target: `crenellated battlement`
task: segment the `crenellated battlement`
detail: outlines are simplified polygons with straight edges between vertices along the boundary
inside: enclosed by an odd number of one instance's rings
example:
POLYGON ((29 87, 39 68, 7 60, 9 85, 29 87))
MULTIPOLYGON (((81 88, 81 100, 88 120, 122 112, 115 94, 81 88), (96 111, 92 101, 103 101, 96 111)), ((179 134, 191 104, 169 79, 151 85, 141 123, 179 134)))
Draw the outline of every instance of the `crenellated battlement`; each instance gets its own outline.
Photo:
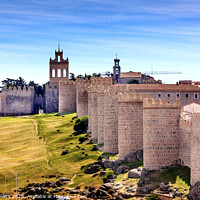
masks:
POLYGON ((76 84, 75 81, 72 81, 68 80, 66 81, 59 81, 59 85, 61 86, 62 84, 62 86, 71 85, 75 85, 76 84))
POLYGON ((131 92, 126 92, 122 93, 119 93, 118 96, 118 102, 143 102, 143 99, 148 98, 152 98, 152 95, 150 94, 142 94, 131 92))
POLYGON ((90 84, 89 82, 76 82, 76 85, 77 89, 89 89, 87 88, 91 85, 90 84))
POLYGON ((86 76, 85 80, 84 78, 77 78, 75 82, 77 83, 75 84, 81 83, 85 83, 83 84, 87 83, 90 83, 91 82, 86 76))
POLYGON ((180 108, 181 106, 180 101, 179 99, 175 100, 172 99, 168 100, 164 99, 160 99, 146 98, 145 100, 144 98, 143 105, 144 109, 147 108, 180 108))
POLYGON ((34 90, 34 86, 30 86, 26 87, 27 86, 21 87, 13 86, 15 87, 3 87, 2 89, 2 93, 6 93, 4 92, 8 93, 19 92, 25 91, 26 92, 33 91, 34 90))
POLYGON ((92 84, 99 85, 111 85, 112 83, 112 78, 106 77, 102 78, 104 77, 93 77, 90 79, 92 84))

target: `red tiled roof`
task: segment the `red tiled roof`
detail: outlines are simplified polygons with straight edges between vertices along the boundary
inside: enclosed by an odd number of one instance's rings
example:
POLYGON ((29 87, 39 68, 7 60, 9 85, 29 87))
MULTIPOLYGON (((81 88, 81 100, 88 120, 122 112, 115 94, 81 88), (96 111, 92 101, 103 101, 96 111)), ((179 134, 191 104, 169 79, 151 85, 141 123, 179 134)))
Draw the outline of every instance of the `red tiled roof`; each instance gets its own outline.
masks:
MULTIPOLYGON (((136 91, 170 91, 187 92, 200 92, 200 88, 192 85, 182 85, 178 84, 180 85, 172 84, 129 84, 130 89, 132 89, 136 91)), ((126 85, 124 84, 115 84, 118 85, 126 85)))
POLYGON ((120 73, 120 78, 135 78, 142 77, 142 74, 139 72, 123 72, 125 73, 120 73))

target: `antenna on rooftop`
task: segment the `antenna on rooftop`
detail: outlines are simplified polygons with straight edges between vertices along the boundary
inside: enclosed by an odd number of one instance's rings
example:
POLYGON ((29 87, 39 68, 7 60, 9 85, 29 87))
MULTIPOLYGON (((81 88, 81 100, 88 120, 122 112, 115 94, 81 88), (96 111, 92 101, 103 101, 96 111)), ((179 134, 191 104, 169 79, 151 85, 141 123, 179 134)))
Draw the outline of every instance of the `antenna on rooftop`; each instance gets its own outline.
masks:
POLYGON ((116 54, 116 60, 117 58, 117 52, 116 54))

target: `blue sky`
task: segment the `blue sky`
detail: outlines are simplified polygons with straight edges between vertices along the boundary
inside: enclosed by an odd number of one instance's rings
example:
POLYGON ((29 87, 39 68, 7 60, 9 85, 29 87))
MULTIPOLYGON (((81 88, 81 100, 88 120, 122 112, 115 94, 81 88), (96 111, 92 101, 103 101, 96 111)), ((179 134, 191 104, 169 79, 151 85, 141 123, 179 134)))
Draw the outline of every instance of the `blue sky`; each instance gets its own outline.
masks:
POLYGON ((69 57, 70 71, 76 75, 81 74, 97 72, 111 71, 116 52, 121 61, 120 63, 123 72, 128 71, 151 71, 151 69, 159 71, 181 71, 182 75, 162 75, 154 77, 162 79, 166 83, 174 83, 180 79, 191 79, 195 81, 200 80, 200 0, 194 0, 114 0, 61 0, 57 1, 53 0, 10 0, 8 1, 0 0, 0 80, 7 78, 16 78, 20 76, 24 77, 26 81, 33 80, 40 83, 48 82, 49 76, 49 57, 54 58, 54 52, 57 47, 59 40, 64 53, 64 57, 69 57))

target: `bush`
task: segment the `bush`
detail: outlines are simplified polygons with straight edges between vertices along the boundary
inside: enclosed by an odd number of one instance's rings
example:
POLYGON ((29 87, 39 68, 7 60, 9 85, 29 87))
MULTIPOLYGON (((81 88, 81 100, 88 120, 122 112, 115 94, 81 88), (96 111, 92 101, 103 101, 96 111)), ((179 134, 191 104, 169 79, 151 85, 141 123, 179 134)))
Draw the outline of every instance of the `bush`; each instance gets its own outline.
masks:
POLYGON ((87 137, 79 137, 79 139, 78 139, 80 143, 82 143, 88 139, 87 137))
POLYGON ((74 130, 79 133, 81 133, 86 131, 88 127, 88 116, 84 116, 84 117, 76 119, 74 127, 74 130))

